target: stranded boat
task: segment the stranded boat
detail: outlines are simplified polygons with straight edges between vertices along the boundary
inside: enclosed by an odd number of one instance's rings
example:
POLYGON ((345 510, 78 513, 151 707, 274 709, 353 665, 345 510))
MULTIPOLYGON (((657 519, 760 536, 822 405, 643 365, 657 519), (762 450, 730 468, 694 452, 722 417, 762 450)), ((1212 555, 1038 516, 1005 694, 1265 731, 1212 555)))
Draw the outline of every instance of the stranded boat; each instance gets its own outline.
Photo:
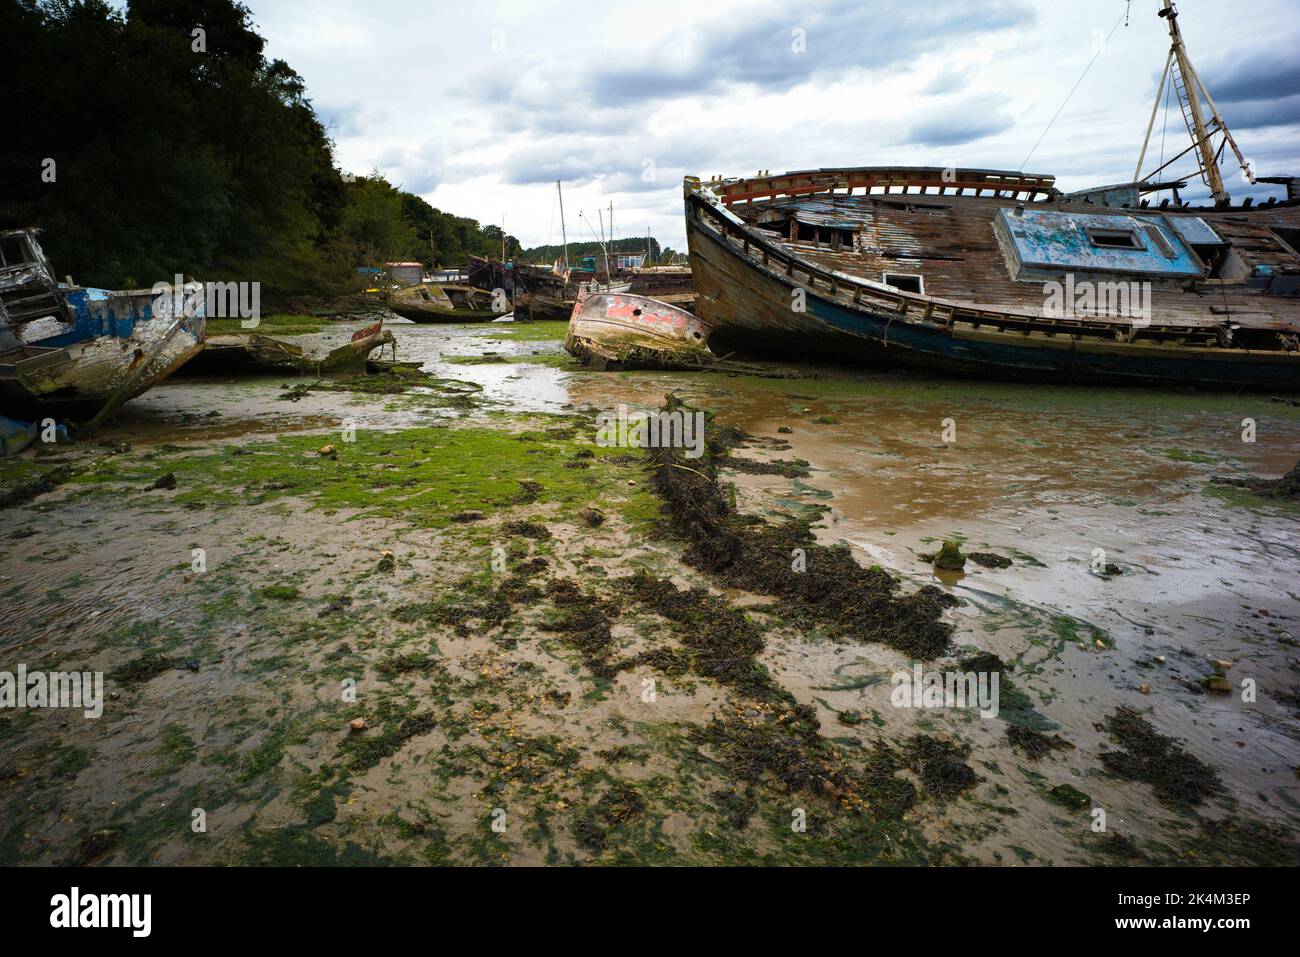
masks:
POLYGON ((708 348, 709 325, 683 309, 642 296, 624 293, 584 292, 580 294, 571 315, 564 345, 566 350, 592 368, 604 370, 649 368, 658 369, 699 369, 716 365, 716 357, 708 348))
POLYGON ((1173 38, 1165 77, 1179 96, 1192 138, 1201 173, 1214 205, 1193 208, 1177 198, 1184 181, 1156 182, 1153 174, 1124 184, 1063 194, 1051 176, 996 170, 883 167, 821 169, 741 179, 685 180, 685 212, 698 316, 712 327, 712 349, 786 356, 799 355, 1004 379, 1300 390, 1300 201, 1293 176, 1261 180, 1288 186, 1287 200, 1231 205, 1216 163, 1229 145, 1251 183, 1255 178, 1186 57, 1171 2, 1162 11, 1173 38), (1152 206, 1143 196, 1172 189, 1174 201, 1152 206))
POLYGON ((260 373, 289 373, 323 375, 366 371, 371 353, 391 343, 396 350, 395 339, 380 321, 354 332, 349 341, 322 355, 308 355, 300 345, 252 332, 225 334, 207 337, 203 352, 187 364, 186 373, 195 372, 203 374, 260 373))
POLYGON ((399 316, 418 323, 449 323, 489 321, 511 311, 507 301, 504 308, 498 308, 494 293, 470 285, 425 283, 406 287, 393 292, 388 301, 388 308, 399 316))
POLYGON ((629 292, 646 296, 687 309, 692 308, 695 299, 690 267, 664 266, 652 266, 632 270, 629 292))
POLYGON ((32 228, 0 232, 0 408, 20 414, 104 415, 119 404, 150 389, 203 349, 205 305, 204 285, 193 282, 161 292, 153 290, 110 291, 57 282, 32 228))

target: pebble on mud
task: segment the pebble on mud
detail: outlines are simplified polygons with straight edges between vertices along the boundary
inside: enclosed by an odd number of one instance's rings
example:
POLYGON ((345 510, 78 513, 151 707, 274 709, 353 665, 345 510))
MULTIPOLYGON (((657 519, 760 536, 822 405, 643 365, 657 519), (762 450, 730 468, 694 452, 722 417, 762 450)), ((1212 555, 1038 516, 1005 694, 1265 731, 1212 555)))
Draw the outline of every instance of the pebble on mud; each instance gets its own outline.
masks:
POLYGON ((333 444, 328 444, 318 449, 318 454, 322 457, 328 457, 333 459, 337 459, 337 450, 333 444))
POLYGON ((367 729, 368 725, 364 717, 359 717, 351 720, 349 723, 350 730, 353 732, 363 731, 367 729))
POLYGON ((152 485, 150 486, 151 490, 172 490, 176 488, 177 482, 173 472, 167 472, 156 479, 152 485))
POLYGON ((1232 685, 1224 675, 1220 674, 1216 674, 1201 679, 1201 685, 1208 690, 1218 693, 1231 693, 1232 689, 1232 685))
POLYGON ((606 517, 604 513, 598 509, 588 507, 580 509, 578 514, 589 526, 594 527, 598 526, 604 523, 606 517))

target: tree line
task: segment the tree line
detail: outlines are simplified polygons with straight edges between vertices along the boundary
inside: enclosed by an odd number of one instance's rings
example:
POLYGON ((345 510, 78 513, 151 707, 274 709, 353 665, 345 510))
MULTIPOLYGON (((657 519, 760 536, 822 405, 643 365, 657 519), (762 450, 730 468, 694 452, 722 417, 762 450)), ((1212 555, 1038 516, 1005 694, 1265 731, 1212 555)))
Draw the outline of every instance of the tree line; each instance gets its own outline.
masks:
MULTIPOLYGON (((564 255, 564 245, 543 245, 522 251, 522 258, 529 262, 550 263, 562 260, 564 255)), ((617 253, 630 254, 645 254, 647 250, 647 239, 643 237, 632 237, 607 241, 608 252, 612 256, 617 253)), ((604 249, 598 241, 568 242, 568 254, 570 265, 576 265, 585 256, 604 256, 604 249)), ((653 264, 666 264, 673 256, 675 251, 670 248, 661 248, 657 239, 651 237, 649 241, 650 257, 653 264)))
MULTIPOLYGON (((501 229, 443 212, 378 175, 346 176, 335 165, 333 142, 307 96, 304 80, 283 60, 268 59, 247 7, 232 0, 131 0, 121 12, 102 0, 0 0, 0 57, 6 129, 0 140, 0 228, 42 227, 41 242, 59 274, 84 284, 114 288, 144 287, 181 273, 205 280, 261 282, 265 301, 331 298, 359 287, 357 268, 394 260, 419 260, 429 265, 459 265, 468 254, 501 256, 501 229)), ((506 255, 517 255, 519 242, 507 236, 506 255)))

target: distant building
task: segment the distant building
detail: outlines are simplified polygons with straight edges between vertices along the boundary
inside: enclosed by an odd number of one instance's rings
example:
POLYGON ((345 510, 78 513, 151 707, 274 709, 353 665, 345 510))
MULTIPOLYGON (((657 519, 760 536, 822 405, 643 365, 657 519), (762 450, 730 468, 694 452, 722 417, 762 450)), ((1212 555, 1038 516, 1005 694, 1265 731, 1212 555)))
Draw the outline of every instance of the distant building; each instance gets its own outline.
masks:
POLYGON ((418 262, 392 262, 384 264, 394 283, 405 286, 420 284, 422 277, 422 264, 418 262))
POLYGON ((618 254, 611 256, 611 263, 614 269, 619 270, 640 269, 645 259, 645 255, 641 253, 635 254, 618 254))

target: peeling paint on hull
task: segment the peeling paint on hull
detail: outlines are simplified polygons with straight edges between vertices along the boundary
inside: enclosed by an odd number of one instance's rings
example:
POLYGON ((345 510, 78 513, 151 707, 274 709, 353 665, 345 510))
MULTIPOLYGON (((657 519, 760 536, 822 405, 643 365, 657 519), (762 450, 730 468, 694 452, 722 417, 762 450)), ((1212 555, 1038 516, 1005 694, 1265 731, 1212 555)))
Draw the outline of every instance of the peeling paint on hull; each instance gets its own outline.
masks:
POLYGON ((77 331, 28 344, 27 357, 5 356, 0 361, 0 406, 15 412, 79 415, 98 410, 121 386, 130 386, 124 401, 149 390, 203 349, 205 316, 201 285, 193 284, 186 288, 187 297, 179 327, 168 337, 177 322, 169 296, 154 297, 150 291, 110 292, 99 290, 74 290, 67 298, 78 314, 77 331), (67 341, 76 336, 86 336, 76 341, 67 341))

